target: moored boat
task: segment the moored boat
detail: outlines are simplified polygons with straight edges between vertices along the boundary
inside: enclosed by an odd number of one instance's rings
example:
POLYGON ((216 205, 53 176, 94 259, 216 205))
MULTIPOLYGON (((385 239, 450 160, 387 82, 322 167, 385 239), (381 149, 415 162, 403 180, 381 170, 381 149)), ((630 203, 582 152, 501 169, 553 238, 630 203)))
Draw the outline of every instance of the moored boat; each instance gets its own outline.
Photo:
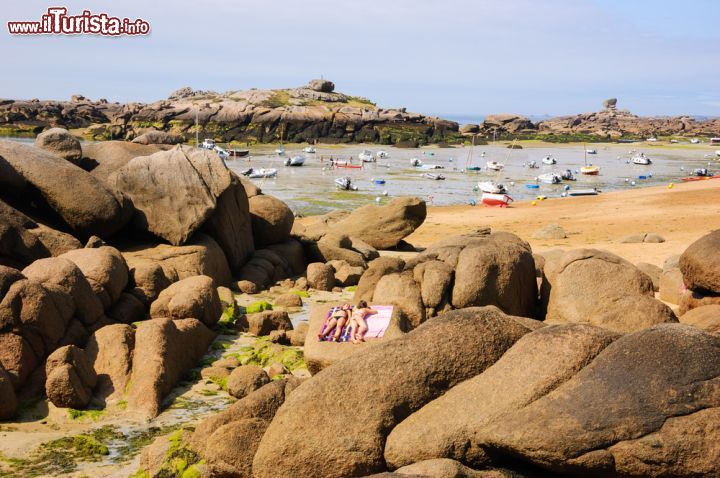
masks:
POLYGON ((250 150, 248 149, 229 149, 227 151, 231 158, 232 157, 245 157, 249 155, 250 150))
POLYGON ((580 168, 580 173, 586 175, 598 175, 600 171, 600 168, 596 166, 584 166, 580 168))
POLYGON ((343 168, 356 169, 360 169, 364 166, 360 165, 356 165, 351 163, 347 161, 336 161, 333 163, 335 168, 343 168))
POLYGON ((568 169, 567 169, 561 173, 561 177, 563 180, 567 180, 572 181, 576 180, 576 179, 573 174, 572 170, 568 169))
POLYGON ((410 165, 413 167, 419 167, 423 165, 423 162, 417 158, 411 158, 410 161, 410 165))
POLYGON ((650 165, 653 161, 643 153, 638 154, 632 157, 632 163, 638 165, 650 165))
POLYGON ((497 183, 493 181, 483 181, 478 183, 478 188, 481 192, 485 193, 496 194, 503 194, 507 193, 507 189, 503 184, 497 183))
POLYGON ((441 174, 435 173, 431 173, 427 172, 429 173, 424 173, 421 175, 427 179, 436 180, 445 180, 445 176, 441 174))
POLYGON ((297 155, 299 156, 294 156, 290 158, 288 158, 284 161, 285 166, 302 166, 304 163, 305 159, 303 156, 297 155))
POLYGON ((548 165, 553 165, 557 164, 557 160, 551 155, 546 155, 548 156, 543 157, 541 161, 543 164, 548 165))
POLYGON ((435 164, 423 164, 419 166, 419 169, 427 170, 440 169, 444 169, 444 166, 435 164))
POLYGON ((545 173, 547 174, 542 174, 537 177, 537 181, 546 184, 558 184, 562 182, 562 177, 555 173, 545 173))
POLYGON ((573 196, 584 196, 595 195, 599 194, 599 190, 595 188, 590 188, 592 189, 572 189, 566 193, 568 194, 566 195, 573 196))
POLYGON ((496 161, 487 161, 486 164, 486 168, 490 170, 499 171, 503 169, 504 166, 505 165, 496 161))
POLYGON ((387 152, 383 150, 381 150, 376 153, 376 158, 379 159, 387 159, 389 156, 387 152))
POLYGON ((343 190, 350 190, 357 191, 358 187, 352 182, 352 178, 348 176, 337 178, 334 181, 337 188, 343 190))
POLYGON ((586 152, 588 154, 597 154, 597 150, 593 149, 587 149, 586 152))
POLYGON ((267 168, 253 169, 251 168, 247 176, 250 178, 272 178, 277 176, 277 169, 273 168, 267 168))
POLYGON ((375 157, 371 151, 367 150, 363 150, 358 156, 359 159, 364 162, 375 162, 375 157))
POLYGON ((513 200, 509 195, 505 194, 482 193, 481 202, 487 206, 502 207, 507 207, 513 200))

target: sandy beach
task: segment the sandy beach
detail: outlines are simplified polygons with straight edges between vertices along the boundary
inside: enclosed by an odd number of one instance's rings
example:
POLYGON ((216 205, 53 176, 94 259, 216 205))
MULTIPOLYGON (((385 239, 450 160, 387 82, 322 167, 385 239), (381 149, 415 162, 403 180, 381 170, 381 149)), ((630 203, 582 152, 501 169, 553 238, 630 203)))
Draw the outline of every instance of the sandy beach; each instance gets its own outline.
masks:
POLYGON ((559 198, 537 201, 534 207, 530 201, 518 201, 509 208, 492 208, 480 206, 446 206, 429 208, 426 222, 406 240, 413 245, 425 247, 444 237, 470 232, 484 226, 515 233, 529 242, 535 252, 558 248, 594 247, 609 250, 632 262, 648 262, 660 266, 667 257, 680 253, 691 243, 711 230, 720 228, 720 180, 708 180, 688 183, 675 183, 672 188, 662 186, 605 193, 592 197, 559 198), (538 240, 532 238, 534 232, 546 224, 558 223, 566 230, 568 237, 562 240, 538 240), (619 242, 626 235, 650 232, 660 234, 667 242, 656 244, 623 244, 619 242))

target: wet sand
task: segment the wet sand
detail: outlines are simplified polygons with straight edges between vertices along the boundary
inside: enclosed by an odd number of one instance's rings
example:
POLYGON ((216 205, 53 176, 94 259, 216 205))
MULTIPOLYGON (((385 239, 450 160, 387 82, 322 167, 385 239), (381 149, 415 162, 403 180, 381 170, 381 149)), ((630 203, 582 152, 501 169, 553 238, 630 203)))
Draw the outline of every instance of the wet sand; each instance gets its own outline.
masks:
POLYGON ((647 262, 661 266, 667 257, 680 253, 695 240, 712 230, 720 228, 720 178, 673 185, 672 189, 662 186, 604 193, 597 196, 550 199, 538 201, 534 207, 530 201, 518 201, 509 208, 492 208, 481 206, 452 206, 430 207, 426 222, 406 240, 416 246, 426 246, 449 235, 466 233, 487 225, 493 229, 513 232, 529 242, 535 252, 558 248, 592 247, 611 251, 632 262, 647 262), (568 238, 560 240, 540 240, 532 238, 533 233, 543 226, 556 222, 566 230, 568 238), (626 235, 650 232, 660 234, 667 241, 659 244, 620 244, 620 240, 626 235))

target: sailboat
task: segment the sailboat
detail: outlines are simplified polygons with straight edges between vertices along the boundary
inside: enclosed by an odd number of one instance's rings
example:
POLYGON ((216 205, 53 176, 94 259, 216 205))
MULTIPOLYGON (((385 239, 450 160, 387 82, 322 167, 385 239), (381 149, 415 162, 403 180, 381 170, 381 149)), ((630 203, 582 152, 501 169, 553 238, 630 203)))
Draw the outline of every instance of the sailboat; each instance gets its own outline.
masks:
POLYGON ((466 164, 465 171, 479 171, 482 169, 478 166, 472 166, 474 148, 475 142, 475 135, 473 135, 472 140, 471 147, 469 151, 468 150, 468 155, 466 160, 466 164))
POLYGON ((579 169, 581 174, 590 175, 598 175, 600 171, 600 169, 598 166, 588 165, 587 160, 587 150, 584 144, 584 161, 585 165, 579 169))
POLYGON ((284 129, 282 124, 281 126, 280 133, 280 146, 275 151, 277 155, 281 156, 285 155, 285 149, 283 143, 283 133, 284 129))

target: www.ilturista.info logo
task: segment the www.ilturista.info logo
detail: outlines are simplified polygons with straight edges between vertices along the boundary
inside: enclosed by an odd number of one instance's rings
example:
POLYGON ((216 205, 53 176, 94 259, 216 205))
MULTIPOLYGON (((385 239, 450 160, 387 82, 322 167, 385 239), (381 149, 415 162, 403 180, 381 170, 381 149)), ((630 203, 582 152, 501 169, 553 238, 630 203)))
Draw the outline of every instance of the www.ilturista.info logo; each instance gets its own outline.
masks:
POLYGON ((68 15, 67 7, 50 7, 39 21, 7 21, 8 32, 13 35, 70 35, 87 34, 109 36, 134 35, 147 35, 150 31, 150 23, 140 18, 134 20, 110 16, 106 13, 94 14, 85 9, 80 15, 68 15))

